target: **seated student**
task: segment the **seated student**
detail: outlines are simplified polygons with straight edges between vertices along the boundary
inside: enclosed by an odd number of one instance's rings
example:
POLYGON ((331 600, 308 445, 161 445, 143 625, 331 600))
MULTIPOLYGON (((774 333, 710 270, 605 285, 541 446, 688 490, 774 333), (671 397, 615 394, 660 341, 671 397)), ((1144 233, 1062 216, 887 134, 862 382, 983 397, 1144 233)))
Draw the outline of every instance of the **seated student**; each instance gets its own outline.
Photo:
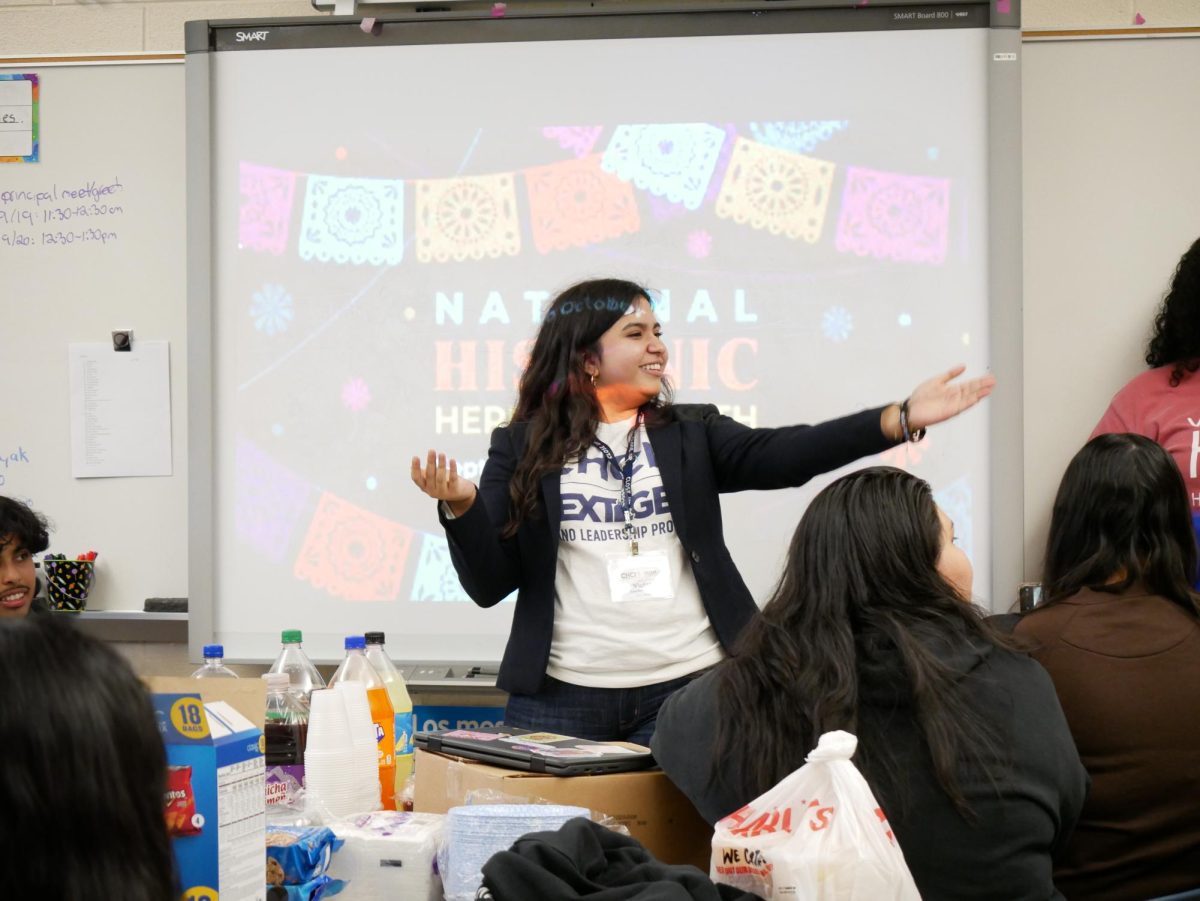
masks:
POLYGON ((935 504, 929 484, 898 469, 875 467, 843 476, 818 494, 800 521, 774 596, 748 628, 734 656, 669 698, 659 715, 652 746, 657 761, 710 823, 736 811, 801 766, 822 733, 841 729, 859 737, 856 762, 886 815, 924 899, 1043 899, 1060 897, 1052 884, 1052 853, 1070 834, 1088 785, 1049 677, 1032 659, 1010 650, 969 602, 973 572, 966 555, 954 543, 952 522, 935 504))
POLYGON ((45 519, 24 504, 11 498, 0 496, 0 618, 23 617, 32 612, 43 612, 47 609, 42 599, 35 599, 37 584, 34 555, 43 551, 50 545, 45 519))
POLYGON ((54 616, 0 620, 0 752, 0 897, 18 899, 121 899, 125 901, 174 901, 180 897, 164 817, 166 757, 149 696, 127 663, 114 651, 54 616))
POLYGON ((1042 605, 1020 618, 1015 634, 1038 643, 1033 654, 1051 674, 1082 761, 1092 777, 1091 791, 1073 835, 1055 869, 1055 881, 1067 897, 1092 900, 1153 898, 1200 887, 1200 618, 1193 590, 1198 558, 1184 482, 1169 453, 1151 439, 1131 434, 1107 434, 1092 439, 1069 463, 1055 499, 1046 552, 1042 605))

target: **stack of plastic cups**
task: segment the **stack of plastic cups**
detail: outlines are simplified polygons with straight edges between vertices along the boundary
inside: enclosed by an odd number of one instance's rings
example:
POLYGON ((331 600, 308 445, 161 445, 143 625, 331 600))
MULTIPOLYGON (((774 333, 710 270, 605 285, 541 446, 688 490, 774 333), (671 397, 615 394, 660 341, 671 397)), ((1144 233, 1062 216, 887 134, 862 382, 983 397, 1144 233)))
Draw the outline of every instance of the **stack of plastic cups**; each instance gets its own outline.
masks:
POLYGON ((381 806, 381 797, 379 771, 379 752, 375 726, 372 722, 365 684, 353 680, 336 683, 335 690, 341 694, 345 706, 353 750, 357 805, 353 812, 358 813, 379 810, 381 806))
POLYGON ((319 689, 311 693, 307 746, 305 755, 306 813, 320 822, 361 812, 360 781, 355 775, 355 746, 352 740, 343 693, 330 689, 319 689))

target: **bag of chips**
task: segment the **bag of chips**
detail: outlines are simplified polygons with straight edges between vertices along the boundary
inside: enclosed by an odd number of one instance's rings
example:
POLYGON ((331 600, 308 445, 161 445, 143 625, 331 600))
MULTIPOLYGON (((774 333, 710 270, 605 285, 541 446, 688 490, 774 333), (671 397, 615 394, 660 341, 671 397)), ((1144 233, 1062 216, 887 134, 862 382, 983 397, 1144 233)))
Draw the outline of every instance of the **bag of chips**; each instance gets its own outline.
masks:
POLYGON ((168 766, 167 787, 164 797, 164 814, 169 836, 187 836, 200 834, 202 830, 202 818, 196 815, 195 799, 192 787, 192 766, 173 766, 168 766))

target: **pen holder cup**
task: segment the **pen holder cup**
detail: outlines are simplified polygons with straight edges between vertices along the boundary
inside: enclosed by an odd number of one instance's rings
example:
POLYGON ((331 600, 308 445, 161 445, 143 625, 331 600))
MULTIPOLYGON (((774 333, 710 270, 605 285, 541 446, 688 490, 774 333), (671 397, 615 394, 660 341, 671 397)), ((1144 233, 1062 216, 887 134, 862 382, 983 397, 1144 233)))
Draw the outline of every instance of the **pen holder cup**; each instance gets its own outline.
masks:
POLYGON ((81 612, 86 608, 87 598, 94 579, 95 561, 67 560, 43 560, 42 565, 46 577, 47 601, 50 608, 58 611, 81 612))

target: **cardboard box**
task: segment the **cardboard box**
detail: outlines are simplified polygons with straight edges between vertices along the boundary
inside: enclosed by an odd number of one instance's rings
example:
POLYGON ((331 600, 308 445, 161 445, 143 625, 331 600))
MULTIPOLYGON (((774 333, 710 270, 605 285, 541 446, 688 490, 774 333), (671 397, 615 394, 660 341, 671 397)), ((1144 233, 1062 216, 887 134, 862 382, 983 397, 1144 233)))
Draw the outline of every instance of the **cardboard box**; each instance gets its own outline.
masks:
POLYGON ((414 811, 440 813, 465 802, 469 793, 487 789, 500 795, 493 803, 515 803, 540 801, 581 806, 609 816, 622 825, 660 861, 672 864, 693 864, 708 873, 711 850, 712 829, 662 771, 657 769, 589 776, 559 777, 511 770, 417 749, 415 760, 414 811))
MULTIPOLYGON (((202 901, 265 901, 265 759, 261 723, 266 693, 260 680, 206 680, 154 678, 148 680, 170 767, 190 767, 190 787, 195 809, 189 824, 177 823, 187 834, 175 834, 172 841, 184 900, 202 901)), ((179 802, 188 803, 184 788, 173 799, 168 791, 168 809, 176 819, 182 816, 179 802)))

